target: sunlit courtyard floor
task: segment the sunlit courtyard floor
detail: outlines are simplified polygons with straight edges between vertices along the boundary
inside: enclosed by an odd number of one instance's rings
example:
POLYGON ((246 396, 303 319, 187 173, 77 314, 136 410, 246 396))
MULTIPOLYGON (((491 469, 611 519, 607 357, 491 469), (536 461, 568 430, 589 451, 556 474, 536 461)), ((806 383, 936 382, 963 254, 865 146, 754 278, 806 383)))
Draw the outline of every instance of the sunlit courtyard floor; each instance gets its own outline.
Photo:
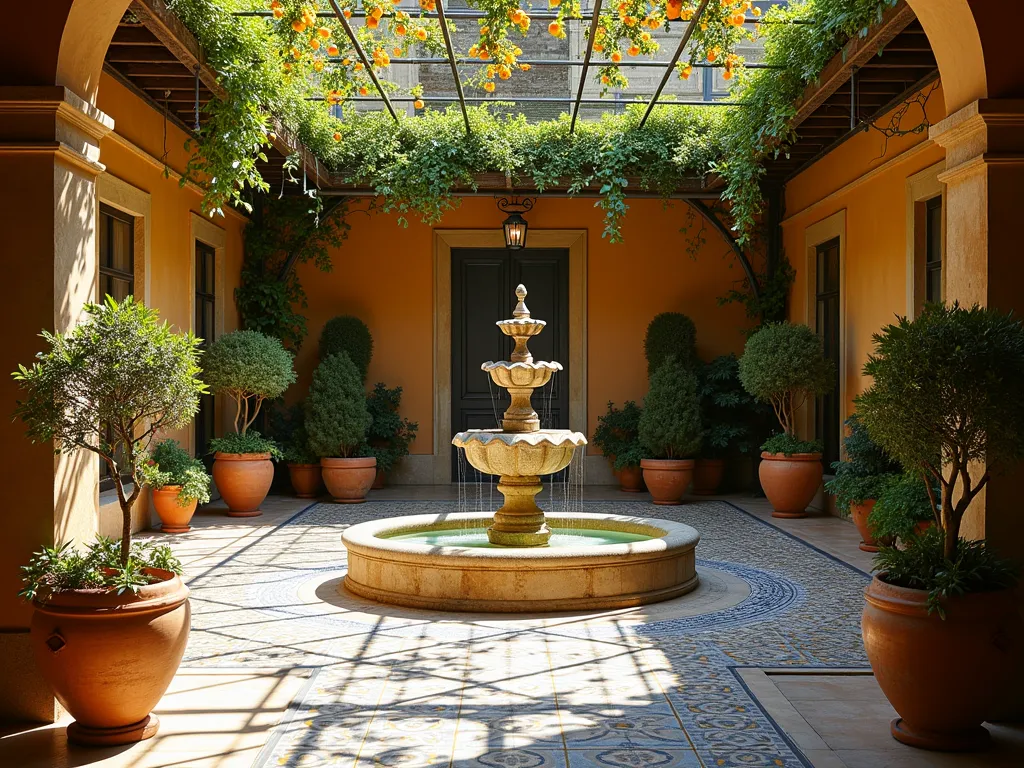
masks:
POLYGON ((600 613, 523 616, 439 614, 371 604, 338 590, 346 560, 339 533, 349 524, 380 517, 453 511, 455 503, 442 490, 397 488, 378 494, 365 505, 310 504, 274 497, 267 501, 263 518, 241 522, 223 517, 215 506, 198 514, 195 530, 175 538, 192 591, 193 627, 181 672, 158 709, 164 727, 154 740, 115 751, 67 749, 61 726, 22 730, 0 739, 0 765, 25 766, 484 766, 491 768, 685 768, 728 766, 1007 766, 1024 764, 1022 733, 1010 727, 996 728, 996 749, 985 756, 933 755, 897 745, 886 733, 890 710, 866 668, 859 625, 870 557, 859 551, 853 525, 830 517, 770 523, 765 503, 735 498, 660 508, 611 490, 590 489, 585 511, 668 518, 695 526, 703 536, 697 551, 702 584, 694 594, 658 606, 600 613))

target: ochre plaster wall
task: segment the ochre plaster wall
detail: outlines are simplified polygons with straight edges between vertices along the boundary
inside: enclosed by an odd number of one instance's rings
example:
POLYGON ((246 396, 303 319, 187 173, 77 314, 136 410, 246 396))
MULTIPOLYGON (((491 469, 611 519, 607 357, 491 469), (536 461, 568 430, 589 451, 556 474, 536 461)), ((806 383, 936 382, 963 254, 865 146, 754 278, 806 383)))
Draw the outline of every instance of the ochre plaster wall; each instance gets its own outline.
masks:
MULTIPOLYGON (((590 199, 539 199, 527 217, 531 229, 587 229, 587 422, 590 435, 608 400, 642 399, 648 387, 642 341, 647 324, 656 313, 669 310, 687 313, 697 324, 699 352, 703 358, 742 350, 746 320, 741 306, 718 307, 716 299, 743 275, 723 240, 712 232, 698 259, 691 259, 685 249, 686 203, 633 199, 623 225, 624 242, 615 246, 602 238, 603 214, 590 199)), ((353 314, 363 319, 372 331, 375 347, 368 380, 404 387, 403 413, 421 425, 412 453, 432 453, 434 388, 433 377, 433 324, 434 244, 432 228, 414 220, 404 229, 393 214, 351 213, 349 239, 332 255, 333 273, 321 274, 311 263, 300 267, 300 278, 310 300, 307 311, 309 335, 298 356, 299 383, 288 394, 294 401, 307 390, 317 359, 317 341, 324 322, 337 314, 353 314)), ((460 206, 435 225, 438 229, 499 229, 504 216, 490 198, 465 198, 460 206)), ((365 208, 365 202, 352 202, 353 210, 365 208)))

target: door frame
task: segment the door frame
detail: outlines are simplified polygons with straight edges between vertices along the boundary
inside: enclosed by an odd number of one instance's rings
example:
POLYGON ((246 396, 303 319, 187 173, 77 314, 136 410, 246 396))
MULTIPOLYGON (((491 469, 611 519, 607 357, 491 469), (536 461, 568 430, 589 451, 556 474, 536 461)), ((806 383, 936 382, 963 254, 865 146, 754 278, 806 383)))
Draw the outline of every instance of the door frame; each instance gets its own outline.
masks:
MULTIPOLYGON (((451 248, 505 248, 504 231, 493 229, 434 229, 434 329, 433 352, 434 392, 434 421, 433 483, 448 485, 451 481, 451 459, 450 444, 452 423, 451 404, 451 320, 452 316, 451 275, 451 248)), ((569 249, 569 429, 586 432, 586 390, 587 292, 586 287, 587 265, 587 229, 530 229, 528 239, 530 247, 569 249)), ((514 306, 514 300, 509 298, 509 314, 514 306)))

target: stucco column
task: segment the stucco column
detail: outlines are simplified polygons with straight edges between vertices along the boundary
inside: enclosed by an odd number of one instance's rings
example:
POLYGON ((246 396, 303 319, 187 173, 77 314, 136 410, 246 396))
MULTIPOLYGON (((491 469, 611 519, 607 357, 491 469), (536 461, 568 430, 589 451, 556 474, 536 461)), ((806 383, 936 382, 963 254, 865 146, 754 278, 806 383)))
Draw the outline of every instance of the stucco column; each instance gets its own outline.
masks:
POLYGON ((83 317, 83 304, 94 300, 97 282, 96 199, 95 180, 104 167, 98 162, 100 138, 113 128, 113 120, 63 87, 0 87, 0 224, 5 298, 0 303, 0 465, 0 507, 4 510, 0 552, 0 692, 0 720, 52 720, 56 713, 55 701, 32 661, 27 635, 32 610, 15 596, 20 588, 19 568, 39 547, 67 541, 89 542, 97 531, 98 463, 93 454, 56 458, 50 445, 33 445, 24 437, 24 425, 9 418, 20 393, 9 373, 20 363, 29 364, 42 348, 41 329, 65 331, 83 317))
MULTIPOLYGON (((946 186, 946 237, 945 298, 968 306, 975 303, 1005 311, 1013 311, 1018 318, 1024 318, 1024 251, 1021 242, 1021 192, 1024 188, 1024 100, 981 99, 966 106, 932 127, 928 135, 946 150, 946 170, 938 177, 946 186)), ((1024 516, 1020 512, 1020 494, 1024 478, 1024 464, 1018 464, 992 479, 984 492, 975 500, 964 521, 963 536, 977 539, 984 538, 1001 553, 1024 562, 1024 516)))

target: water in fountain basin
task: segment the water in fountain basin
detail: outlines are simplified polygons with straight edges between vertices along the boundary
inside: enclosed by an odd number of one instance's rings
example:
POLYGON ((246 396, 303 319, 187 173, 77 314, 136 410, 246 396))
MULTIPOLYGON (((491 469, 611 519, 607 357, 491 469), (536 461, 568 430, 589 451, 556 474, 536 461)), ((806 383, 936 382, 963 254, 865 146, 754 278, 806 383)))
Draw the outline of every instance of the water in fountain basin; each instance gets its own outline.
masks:
MULTIPOLYGON (((575 528, 554 528, 548 546, 528 549, 560 548, 589 546, 599 546, 646 541, 653 537, 647 535, 617 531, 573 527, 575 528)), ((506 548, 489 543, 485 528, 428 531, 401 534, 385 537, 390 540, 437 546, 461 548, 506 548)))

